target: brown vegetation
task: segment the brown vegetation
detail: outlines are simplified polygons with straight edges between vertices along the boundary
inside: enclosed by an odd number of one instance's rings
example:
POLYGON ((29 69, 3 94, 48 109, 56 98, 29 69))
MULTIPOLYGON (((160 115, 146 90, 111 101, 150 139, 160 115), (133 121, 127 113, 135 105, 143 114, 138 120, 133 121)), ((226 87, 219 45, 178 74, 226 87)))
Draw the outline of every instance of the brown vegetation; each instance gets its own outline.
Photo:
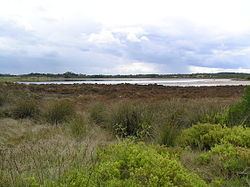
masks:
POLYGON ((50 94, 73 96, 77 96, 81 95, 88 96, 91 98, 112 99, 119 99, 123 98, 136 99, 161 99, 184 98, 191 98, 195 99, 202 98, 238 98, 242 96, 245 86, 226 86, 204 87, 168 87, 157 85, 137 85, 125 84, 113 85, 91 84, 85 84, 63 85, 29 85, 9 83, 5 83, 0 85, 0 89, 5 89, 24 90, 39 94, 50 94))
MULTIPOLYGON (((240 177, 238 173, 242 171, 249 164, 245 162, 245 157, 238 157, 238 150, 247 155, 248 147, 229 147, 221 153, 221 147, 213 148, 214 142, 210 147, 209 153, 202 149, 198 150, 191 146, 193 141, 199 145, 207 144, 206 139, 199 139, 194 136, 204 131, 203 125, 193 126, 200 123, 209 123, 205 127, 209 129, 213 124, 222 124, 227 125, 228 109, 239 100, 243 103, 230 112, 235 115, 244 105, 249 106, 239 99, 243 94, 244 86, 208 87, 168 87, 153 85, 146 86, 122 84, 116 85, 25 85, 10 83, 1 83, 0 88, 1 97, 0 113, 0 186, 97 186, 101 184, 108 186, 131 186, 146 182, 141 177, 152 177, 152 181, 146 181, 152 185, 173 182, 169 176, 176 176, 175 171, 172 167, 155 167, 161 170, 152 171, 151 167, 156 165, 160 162, 175 165, 182 173, 184 183, 172 183, 178 186, 190 186, 191 179, 193 186, 206 186, 205 183, 216 184, 213 186, 239 186, 248 182, 246 176, 240 177), (219 160, 212 165, 207 163, 219 156, 224 159, 223 154, 233 149, 234 163, 243 163, 239 169, 233 165, 228 168, 222 164, 224 160, 219 160), (142 161, 150 164, 149 168, 139 166, 144 172, 137 174, 135 178, 127 174, 132 164, 142 161), (127 160, 127 154, 131 155, 128 163, 121 168, 117 164, 127 160), (157 177, 165 175, 164 181, 154 181, 157 177), (121 179, 111 172, 121 172, 121 179), (185 130, 191 128, 187 132, 195 137, 185 135, 185 130), (186 140, 182 148, 179 139, 186 140), (231 171, 235 171, 233 177, 229 175, 231 171), (114 143, 115 145, 108 148, 106 146, 114 143), (146 144, 137 144, 141 140, 146 144), (131 142, 126 138, 135 140, 131 142), (222 168, 224 173, 220 172, 222 168)), ((232 137, 239 135, 236 140, 241 140, 245 132, 246 136, 250 132, 242 127, 224 129, 218 125, 221 130, 220 136, 232 131, 232 137)), ((217 140, 218 134, 214 133, 211 137, 217 140)), ((138 168, 137 164, 131 168, 138 168)), ((248 114, 248 110, 243 111, 248 114)))

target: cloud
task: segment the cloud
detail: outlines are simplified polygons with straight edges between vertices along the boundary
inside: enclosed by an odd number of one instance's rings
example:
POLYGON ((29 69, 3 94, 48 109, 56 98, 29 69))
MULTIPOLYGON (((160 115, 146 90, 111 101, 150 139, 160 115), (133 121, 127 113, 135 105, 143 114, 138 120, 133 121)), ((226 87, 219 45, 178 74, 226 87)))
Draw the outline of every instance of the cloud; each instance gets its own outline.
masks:
POLYGON ((88 38, 88 42, 96 44, 106 44, 119 43, 119 40, 113 36, 113 33, 109 31, 102 30, 101 32, 97 34, 95 33, 90 34, 90 36, 88 38))
POLYGON ((179 0, 174 1, 166 0, 132 1, 108 0, 104 2, 95 0, 91 1, 79 0, 70 1, 58 0, 51 1, 47 0, 26 0, 20 1, 12 0, 16 3, 2 3, 0 9, 0 73, 56 72, 71 71, 95 74, 104 73, 111 74, 122 73, 126 74, 135 73, 187 73, 201 71, 207 72, 214 71, 241 71, 246 72, 250 67, 250 26, 249 1, 245 0, 220 1, 210 0, 191 0, 187 2, 179 0))
POLYGON ((235 69, 221 68, 209 68, 207 67, 193 66, 188 67, 190 68, 190 72, 195 73, 205 72, 208 73, 212 73, 227 72, 231 72, 246 73, 250 73, 250 69, 239 68, 235 69))

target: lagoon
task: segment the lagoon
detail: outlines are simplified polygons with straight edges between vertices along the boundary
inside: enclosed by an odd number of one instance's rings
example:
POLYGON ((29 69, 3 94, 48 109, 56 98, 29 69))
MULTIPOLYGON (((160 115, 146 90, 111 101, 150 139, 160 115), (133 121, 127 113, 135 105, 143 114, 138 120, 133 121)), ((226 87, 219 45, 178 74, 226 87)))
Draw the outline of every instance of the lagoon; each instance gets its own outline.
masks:
POLYGON ((50 84, 104 84, 108 85, 123 84, 129 84, 146 85, 155 84, 165 86, 177 86, 184 87, 193 86, 197 87, 202 86, 229 86, 250 85, 250 81, 239 80, 227 79, 182 79, 178 78, 174 79, 154 78, 87 78, 89 79, 73 80, 67 80, 40 82, 18 82, 16 83, 23 84, 33 84, 37 85, 50 84))

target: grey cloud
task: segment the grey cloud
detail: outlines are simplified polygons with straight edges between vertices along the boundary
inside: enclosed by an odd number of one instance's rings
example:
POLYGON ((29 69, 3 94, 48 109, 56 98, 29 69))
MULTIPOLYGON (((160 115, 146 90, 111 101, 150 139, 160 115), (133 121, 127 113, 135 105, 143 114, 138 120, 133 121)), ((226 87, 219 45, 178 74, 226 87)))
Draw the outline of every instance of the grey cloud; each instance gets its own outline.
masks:
POLYGON ((114 45, 108 44, 96 49, 102 52, 125 57, 129 59, 153 63, 156 64, 164 64, 167 69, 175 70, 180 72, 187 71, 189 66, 196 66, 227 69, 250 68, 250 50, 246 51, 245 54, 237 54, 238 51, 249 49, 250 43, 250 36, 247 34, 239 36, 222 36, 211 35, 208 33, 203 34, 196 31, 192 32, 185 28, 187 32, 179 33, 176 35, 163 33, 159 33, 158 28, 151 28, 145 31, 146 32, 145 36, 150 40, 146 41, 133 43, 123 38, 125 37, 118 34, 114 34, 122 43, 122 45, 112 44, 114 45), (214 53, 215 51, 220 51, 222 55, 214 53))
POLYGON ((94 74, 103 73, 116 73, 110 72, 112 68, 124 64, 134 62, 140 62, 152 64, 158 67, 161 73, 188 73, 190 66, 227 69, 250 68, 250 34, 235 36, 223 36, 210 34, 203 28, 195 28, 190 24, 182 22, 181 26, 165 27, 142 27, 144 33, 136 33, 138 38, 144 37, 148 40, 133 41, 129 40, 126 33, 110 29, 110 31, 119 42, 115 43, 90 43, 87 38, 93 33, 99 33, 104 29, 102 25, 94 22, 83 20, 79 20, 69 23, 64 23, 60 21, 51 22, 47 20, 41 20, 54 25, 57 29, 48 35, 43 33, 28 31, 14 22, 0 20, 0 37, 10 39, 16 41, 16 46, 10 46, 16 49, 10 52, 8 48, 3 49, 0 42, 0 73, 17 73, 40 72, 56 72, 71 71, 94 74))

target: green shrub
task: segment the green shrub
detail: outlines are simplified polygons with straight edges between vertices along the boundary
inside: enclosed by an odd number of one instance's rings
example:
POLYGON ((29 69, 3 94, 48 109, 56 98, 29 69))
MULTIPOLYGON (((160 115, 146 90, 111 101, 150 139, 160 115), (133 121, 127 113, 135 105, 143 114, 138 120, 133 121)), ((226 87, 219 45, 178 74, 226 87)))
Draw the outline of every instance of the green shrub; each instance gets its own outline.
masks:
POLYGON ((125 137, 129 137, 131 136, 139 138, 147 138, 151 136, 152 134, 152 121, 151 114, 147 111, 145 107, 139 104, 129 103, 122 103, 117 107, 113 108, 113 110, 111 113, 110 121, 112 128, 116 135, 117 135, 123 138, 125 137))
POLYGON ((44 187, 49 186, 55 187, 60 186, 78 187, 85 186, 92 186, 90 187, 98 186, 98 185, 94 179, 95 179, 94 175, 95 175, 93 168, 89 168, 87 167, 85 168, 77 169, 75 168, 65 173, 62 179, 58 182, 47 182, 47 185, 43 185, 46 186, 44 187), (91 175, 92 173, 93 175, 93 176, 91 175))
POLYGON ((106 107, 101 103, 97 103, 95 104, 91 107, 89 113, 90 111, 90 118, 92 122, 101 126, 104 126, 105 122, 106 124, 107 118, 106 107))
POLYGON ((215 160, 217 160, 222 175, 224 175, 229 179, 236 176, 241 177, 241 173, 245 170, 250 167, 250 149, 248 148, 237 147, 229 143, 225 143, 227 144, 215 145, 209 152, 201 154, 199 158, 200 163, 203 164, 208 165, 215 160))
POLYGON ((47 111, 45 115, 48 122, 52 124, 58 124, 66 121, 75 114, 74 108, 72 104, 69 101, 63 100, 59 101, 57 101, 49 104, 47 111))
POLYGON ((67 126, 69 129, 72 136, 77 138, 81 138, 85 136, 87 131, 87 126, 88 124, 86 118, 82 116, 77 116, 73 118, 67 123, 67 126))
POLYGON ((228 111, 228 124, 231 125, 245 125, 248 127, 250 127, 250 86, 248 86, 245 90, 245 92, 241 101, 231 106, 228 111))
POLYGON ((110 145, 106 147, 103 147, 97 151, 96 162, 89 165, 82 166, 76 165, 68 170, 58 179, 51 179, 43 181, 43 185, 34 177, 29 177, 27 182, 28 186, 34 184, 39 186, 70 186, 74 187, 83 186, 136 186, 140 187, 145 186, 188 186, 186 187, 197 186, 203 187, 208 185, 195 174, 189 171, 182 166, 179 161, 178 161, 169 154, 165 148, 159 146, 147 145, 143 143, 135 143, 132 141, 127 140, 116 144, 110 145))
POLYGON ((25 118, 32 118, 36 116, 39 112, 39 110, 37 102, 31 99, 32 100, 24 100, 18 101, 18 102, 14 108, 13 107, 12 114, 14 118, 18 118, 22 119, 25 118))
POLYGON ((98 157, 100 160, 97 166, 97 171, 101 186, 128 186, 133 184, 135 186, 206 186, 205 182, 201 180, 198 176, 188 171, 176 160, 172 158, 167 151, 160 150, 155 148, 154 146, 146 145, 144 143, 140 143, 136 144, 130 141, 125 141, 118 144, 112 145, 107 148, 102 150, 98 153, 98 157))
POLYGON ((216 137, 216 139, 211 142, 205 142, 204 140, 204 136, 208 136, 206 135, 211 132, 220 132, 222 128, 223 127, 219 125, 205 124, 197 124, 199 125, 195 125, 190 128, 183 130, 179 136, 178 135, 177 142, 178 144, 184 147, 189 146, 192 148, 206 149, 210 149, 213 145, 219 142, 221 137, 216 137))
POLYGON ((230 143, 236 146, 245 147, 250 147, 250 128, 245 128, 241 126, 236 126, 232 128, 224 127, 220 125, 204 124, 200 124, 198 125, 194 125, 193 127, 183 130, 177 140, 178 144, 184 147, 186 146, 190 146, 192 148, 197 148, 203 150, 208 150, 215 146, 217 144, 226 143, 230 143))

